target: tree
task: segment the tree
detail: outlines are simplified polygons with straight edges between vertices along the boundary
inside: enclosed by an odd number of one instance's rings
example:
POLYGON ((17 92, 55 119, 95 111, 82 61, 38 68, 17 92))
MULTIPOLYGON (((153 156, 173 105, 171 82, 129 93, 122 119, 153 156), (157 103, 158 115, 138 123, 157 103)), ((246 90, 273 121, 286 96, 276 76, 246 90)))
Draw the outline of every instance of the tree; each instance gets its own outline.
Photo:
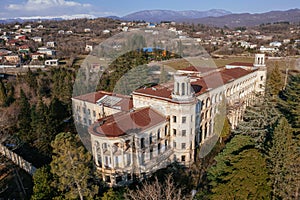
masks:
POLYGON ((5 105, 7 98, 6 89, 4 83, 3 84, 2 80, 0 80, 0 106, 1 106, 5 105))
POLYGON ((279 92, 282 90, 283 86, 282 74, 281 73, 278 66, 278 63, 276 63, 276 65, 274 69, 273 69, 268 77, 268 80, 267 89, 271 96, 278 96, 279 92))
POLYGON ((222 99, 221 103, 218 106, 218 110, 214 118, 214 133, 216 133, 220 138, 220 142, 222 142, 223 138, 225 138, 229 136, 231 130, 229 121, 227 116, 226 115, 227 112, 226 107, 225 96, 223 96, 222 99))
POLYGON ((33 176, 33 183, 34 181, 33 191, 32 200, 39 200, 46 199, 50 199, 54 197, 54 193, 55 189, 52 186, 53 177, 50 171, 50 166, 46 165, 48 166, 44 166, 41 168, 37 169, 37 170, 33 176))
POLYGON ((243 117, 243 121, 239 122, 238 127, 232 132, 237 135, 240 134, 244 135, 248 135, 255 139, 256 143, 256 146, 262 150, 265 150, 266 145, 269 141, 269 137, 270 132, 274 129, 274 126, 278 119, 280 115, 276 108, 276 104, 269 99, 268 94, 266 96, 258 99, 258 103, 254 105, 247 108, 245 112, 243 117))
POLYGON ((251 137, 242 135, 236 135, 226 146, 224 150, 215 158, 217 164, 209 169, 207 173, 211 188, 211 193, 207 196, 211 199, 268 199, 270 190, 268 183, 268 176, 266 168, 266 160, 258 150, 254 148, 255 143, 251 137))
POLYGON ((18 117, 18 121, 19 135, 22 140, 26 142, 31 142, 33 138, 32 137, 30 133, 31 133, 31 125, 30 127, 31 119, 31 107, 27 98, 23 90, 21 88, 19 103, 20 108, 20 112, 18 117))
POLYGON ((299 178, 295 180, 295 177, 299 176, 299 165, 299 160, 300 156, 298 151, 297 153, 297 143, 294 142, 293 137, 293 130, 287 120, 283 116, 280 120, 273 133, 272 146, 269 151, 269 165, 271 172, 272 187, 273 187, 272 193, 273 199, 293 199, 296 195, 297 190, 299 190, 299 178))
POLYGON ((98 188, 90 184, 91 172, 91 156, 85 149, 81 143, 78 135, 75 136, 74 134, 62 132, 56 136, 54 141, 51 144, 53 149, 53 153, 51 165, 51 172, 57 177, 56 181, 58 186, 59 191, 63 193, 65 199, 71 199, 78 198, 82 200, 85 198, 92 198, 97 192, 98 188))
POLYGON ((128 191, 125 195, 125 199, 132 200, 162 200, 160 199, 169 200, 178 200, 185 199, 181 192, 181 189, 178 189, 172 179, 172 175, 168 175, 165 182, 163 183, 159 182, 157 178, 156 178, 154 182, 150 183, 151 182, 144 182, 141 187, 138 186, 136 190, 128 190, 128 191))
POLYGON ((101 199, 102 200, 119 200, 124 199, 124 198, 120 192, 118 192, 114 191, 111 187, 107 192, 106 191, 101 199))
POLYGON ((300 127, 300 76, 299 74, 294 76, 290 76, 290 79, 288 84, 286 88, 281 94, 281 100, 279 103, 279 107, 280 111, 284 114, 293 127, 299 129, 300 127))

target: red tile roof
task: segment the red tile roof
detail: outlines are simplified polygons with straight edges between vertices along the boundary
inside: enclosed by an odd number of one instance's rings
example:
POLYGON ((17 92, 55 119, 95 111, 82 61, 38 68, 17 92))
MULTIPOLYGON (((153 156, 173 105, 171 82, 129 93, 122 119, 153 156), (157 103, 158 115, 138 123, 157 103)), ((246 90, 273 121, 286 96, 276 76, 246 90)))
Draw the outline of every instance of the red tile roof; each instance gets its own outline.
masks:
POLYGON ((236 66, 242 66, 253 67, 253 63, 238 62, 237 62, 234 62, 227 65, 236 66))
POLYGON ((89 127, 89 133, 97 136, 110 137, 118 137, 126 134, 133 133, 139 133, 149 128, 159 124, 167 120, 166 118, 151 108, 147 107, 148 108, 143 108, 130 112, 124 112, 109 116, 105 118, 100 119, 99 122, 95 122, 92 126, 89 127))
MULTIPOLYGON (((196 79, 195 81, 191 81, 192 88, 193 88, 196 95, 197 96, 205 92, 209 89, 213 89, 221 86, 235 79, 241 78, 242 77, 248 74, 254 72, 240 68, 233 68, 231 69, 223 69, 218 72, 214 72, 202 77, 190 77, 196 79)), ((133 94, 149 96, 156 98, 170 100, 173 98, 171 96, 173 88, 173 84, 162 84, 164 85, 159 85, 149 88, 143 88, 136 90, 133 94)))

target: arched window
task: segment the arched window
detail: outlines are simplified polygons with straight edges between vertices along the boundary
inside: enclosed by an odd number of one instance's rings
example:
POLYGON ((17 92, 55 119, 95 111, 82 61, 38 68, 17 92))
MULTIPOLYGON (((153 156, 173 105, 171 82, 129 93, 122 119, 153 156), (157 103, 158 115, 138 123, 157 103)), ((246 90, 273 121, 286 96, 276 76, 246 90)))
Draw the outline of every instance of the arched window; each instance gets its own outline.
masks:
POLYGON ((151 134, 150 132, 149 139, 149 144, 152 144, 153 140, 152 132, 151 134))
POLYGON ((141 138, 140 143, 141 148, 143 149, 145 146, 145 138, 141 138))
POLYGON ((182 83, 182 95, 185 95, 185 83, 182 83))
POLYGON ((206 107, 209 107, 210 105, 210 100, 209 96, 206 100, 206 107))

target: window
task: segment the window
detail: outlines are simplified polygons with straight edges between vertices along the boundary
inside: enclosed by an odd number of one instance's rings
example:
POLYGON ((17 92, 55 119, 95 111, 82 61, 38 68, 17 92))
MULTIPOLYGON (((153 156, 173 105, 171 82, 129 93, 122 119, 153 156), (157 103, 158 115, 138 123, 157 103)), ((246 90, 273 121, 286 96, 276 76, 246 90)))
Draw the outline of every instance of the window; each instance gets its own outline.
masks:
POLYGON ((193 115, 191 115, 191 122, 193 122, 193 115))
POLYGON ((182 123, 186 123, 186 117, 182 117, 182 123))
POLYGON ((91 125, 91 120, 89 118, 88 122, 89 120, 89 125, 91 125))
POLYGON ((168 140, 165 140, 165 150, 167 150, 168 146, 168 140))
POLYGON ((122 181, 122 176, 117 176, 116 179, 116 183, 118 183, 122 181))
POLYGON ((168 128, 167 124, 165 127, 165 136, 167 136, 168 128))
POLYGON ((186 143, 182 143, 181 145, 181 149, 186 149, 186 143))
POLYGON ((153 147, 151 147, 150 150, 150 161, 153 157, 153 147))
POLYGON ((182 88, 181 87, 182 90, 182 95, 185 95, 185 83, 183 83, 181 84, 182 88))
POLYGON ((173 122, 176 123, 177 119, 176 120, 176 116, 173 116, 173 122))
POLYGON ((176 148, 176 142, 173 142, 173 147, 176 148))
POLYGON ((127 165, 128 167, 131 163, 131 155, 129 154, 127 154, 127 165))
POLYGON ((177 133, 176 129, 173 129, 173 136, 176 136, 176 131, 177 133))
POLYGON ((262 88, 263 87, 262 84, 259 84, 259 87, 262 88))
POLYGON ((90 109, 88 109, 88 113, 90 116, 90 109))
POLYGON ((145 138, 141 138, 141 142, 140 140, 141 144, 141 147, 142 149, 145 148, 145 138))
POLYGON ((184 162, 185 162, 185 156, 183 156, 185 155, 181 156, 181 161, 184 162))
POLYGON ((86 109, 87 108, 83 107, 83 113, 86 113, 86 109))
POLYGON ((263 80, 263 76, 261 76, 260 78, 261 82, 263 80))
POLYGON ((182 130, 182 136, 186 136, 186 130, 182 130))
POLYGON ((109 182, 111 182, 110 177, 111 176, 105 176, 105 182, 111 183, 109 182))
POLYGON ((161 146, 160 142, 159 144, 158 142, 158 154, 160 154, 161 146))
POLYGON ((118 169, 119 165, 119 160, 117 155, 115 158, 115 167, 117 167, 118 169))
POLYGON ((86 118, 84 118, 84 124, 88 123, 87 122, 86 118))
POLYGON ((157 138, 159 141, 160 137, 160 129, 158 129, 157 134, 157 138))
POLYGON ((96 117, 96 113, 93 109, 93 116, 96 117))
POLYGON ((143 152, 141 155, 141 163, 144 164, 145 160, 145 156, 143 152))
POLYGON ((153 138, 152 133, 150 133, 149 140, 149 144, 152 144, 153 140, 152 142, 153 138))

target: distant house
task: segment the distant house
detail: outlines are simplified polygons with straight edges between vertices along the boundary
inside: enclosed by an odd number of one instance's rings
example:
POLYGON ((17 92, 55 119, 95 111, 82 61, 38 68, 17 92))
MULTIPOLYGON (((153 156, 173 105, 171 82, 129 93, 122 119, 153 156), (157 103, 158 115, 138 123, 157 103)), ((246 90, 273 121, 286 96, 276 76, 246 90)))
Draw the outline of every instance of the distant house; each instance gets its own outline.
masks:
POLYGON ((123 32, 127 32, 129 28, 129 27, 126 26, 122 28, 122 30, 123 32))
POLYGON ((6 46, 16 46, 17 42, 17 40, 9 40, 6 42, 6 46))
POLYGON ((85 48, 85 51, 89 52, 93 51, 93 47, 94 46, 90 45, 87 44, 85 48))
POLYGON ((103 30, 102 33, 105 34, 109 34, 110 32, 110 30, 103 30))
POLYGON ((40 58, 44 58, 44 54, 38 53, 33 53, 32 55, 31 53, 31 58, 34 60, 38 60, 40 58))
POLYGON ((46 60, 45 63, 46 66, 58 66, 58 59, 54 59, 50 60, 46 60))
POLYGON ((289 39, 285 39, 284 38, 283 43, 286 44, 290 43, 291 40, 289 39))
POLYGON ((1 35, 0 38, 1 39, 5 40, 3 41, 7 41, 11 38, 9 36, 5 35, 1 35))
POLYGON ((66 31, 66 34, 73 34, 73 31, 69 30, 70 31, 66 31))
POLYGON ((39 29, 43 29, 45 27, 42 25, 40 25, 36 28, 39 29))
POLYGON ((10 55, 4 56, 4 59, 11 64, 16 64, 20 63, 20 57, 18 55, 14 54, 10 55))
POLYGON ((23 45, 19 47, 18 48, 19 52, 26 53, 27 53, 31 50, 30 49, 28 45, 23 45))
POLYGON ((20 29, 20 32, 25 33, 31 33, 32 31, 32 29, 30 28, 25 28, 27 27, 20 29))
POLYGON ((50 56, 54 56, 55 55, 55 51, 47 48, 48 47, 42 47, 38 48, 38 51, 36 52, 50 56))
POLYGON ((261 46, 260 48, 260 52, 265 53, 272 53, 277 52, 280 50, 276 47, 267 47, 261 46))
POLYGON ((66 32, 64 30, 60 30, 59 29, 58 34, 64 34, 66 32))
POLYGON ((148 23, 147 28, 155 28, 156 26, 156 25, 152 23, 148 23))
POLYGON ((13 52, 5 49, 0 49, 0 56, 4 56, 12 53, 13 52))
POLYGON ((50 41, 45 44, 47 45, 45 46, 54 48, 56 45, 57 44, 53 41, 50 41))
POLYGON ((16 35, 15 38, 17 40, 26 40, 27 39, 25 35, 16 35))
POLYGON ((269 45, 269 46, 274 47, 278 47, 282 46, 282 43, 277 41, 273 42, 272 41, 269 45))
POLYGON ((91 32, 91 29, 89 28, 85 28, 84 31, 86 33, 91 32))
POLYGON ((42 37, 32 37, 31 39, 36 42, 42 42, 42 37))

